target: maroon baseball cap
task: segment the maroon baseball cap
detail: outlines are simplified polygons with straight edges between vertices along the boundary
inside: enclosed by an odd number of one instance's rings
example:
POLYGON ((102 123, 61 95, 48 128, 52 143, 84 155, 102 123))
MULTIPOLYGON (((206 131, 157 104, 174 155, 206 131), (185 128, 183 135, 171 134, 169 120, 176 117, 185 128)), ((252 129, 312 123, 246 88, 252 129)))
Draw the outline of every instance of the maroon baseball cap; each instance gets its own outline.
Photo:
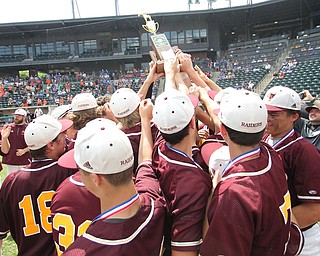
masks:
POLYGON ((198 105, 199 101, 199 100, 197 96, 193 94, 187 94, 187 95, 191 101, 193 106, 194 106, 195 109, 198 105))
POLYGON ((73 125, 73 121, 66 119, 59 119, 58 121, 62 124, 61 133, 66 131, 68 129, 73 125))
POLYGON ((218 92, 213 90, 208 90, 208 92, 207 92, 209 96, 213 101, 218 92))
POLYGON ((267 111, 274 112, 284 111, 285 109, 274 106, 273 105, 265 104, 267 109, 267 111))
POLYGON ((219 142, 213 141, 215 142, 208 142, 203 145, 201 149, 201 154, 203 159, 208 166, 209 166, 209 164, 210 158, 213 152, 214 152, 223 146, 223 144, 219 142))
POLYGON ((59 165, 66 168, 74 169, 78 169, 78 167, 75 161, 74 156, 74 149, 72 149, 61 156, 58 160, 58 165, 59 165))

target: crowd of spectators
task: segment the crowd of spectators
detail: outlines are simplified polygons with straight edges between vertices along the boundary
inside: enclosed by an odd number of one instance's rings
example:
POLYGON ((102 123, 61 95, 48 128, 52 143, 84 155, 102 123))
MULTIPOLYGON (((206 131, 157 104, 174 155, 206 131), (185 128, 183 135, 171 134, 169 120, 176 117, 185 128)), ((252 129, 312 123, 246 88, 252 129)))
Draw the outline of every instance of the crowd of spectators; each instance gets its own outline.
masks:
MULTIPOLYGON (((70 104, 75 94, 83 92, 91 93, 96 97, 107 94, 111 94, 118 89, 123 87, 130 88, 137 92, 141 87, 149 72, 148 68, 140 69, 134 68, 123 72, 117 70, 111 71, 104 69, 90 73, 83 72, 53 73, 43 77, 35 75, 30 75, 30 77, 22 78, 18 76, 14 77, 0 77, 0 97, 1 107, 21 107, 70 104)), ((193 62, 201 68, 209 78, 211 75, 212 62, 206 58, 194 58, 193 62)))
POLYGON ((243 66, 240 65, 236 62, 233 63, 228 61, 224 61, 222 60, 221 64, 219 64, 220 69, 219 70, 220 72, 218 78, 218 85, 222 85, 221 81, 226 79, 229 80, 235 79, 234 83, 231 85, 237 89, 246 89, 253 90, 253 89, 256 85, 257 81, 253 81, 252 78, 255 77, 254 73, 260 72, 267 71, 268 73, 272 66, 268 63, 264 65, 258 66, 247 65, 243 66))
POLYGON ((75 94, 82 92, 92 93, 96 97, 106 94, 111 94, 119 88, 126 87, 130 88, 136 91, 140 88, 149 70, 134 70, 123 73, 115 71, 113 72, 108 72, 108 70, 103 69, 97 73, 88 74, 84 72, 63 74, 59 73, 48 75, 45 77, 40 77, 36 75, 24 78, 17 77, 12 77, 0 78, 0 98, 5 104, 3 105, 10 107, 17 107, 40 106, 48 105, 52 104, 57 105, 71 104, 72 99, 75 94))
POLYGON ((292 73, 295 67, 296 67, 298 63, 299 62, 295 59, 292 60, 284 61, 282 65, 282 67, 280 71, 279 70, 279 74, 274 74, 275 77, 279 77, 280 78, 284 77, 286 73, 292 73))

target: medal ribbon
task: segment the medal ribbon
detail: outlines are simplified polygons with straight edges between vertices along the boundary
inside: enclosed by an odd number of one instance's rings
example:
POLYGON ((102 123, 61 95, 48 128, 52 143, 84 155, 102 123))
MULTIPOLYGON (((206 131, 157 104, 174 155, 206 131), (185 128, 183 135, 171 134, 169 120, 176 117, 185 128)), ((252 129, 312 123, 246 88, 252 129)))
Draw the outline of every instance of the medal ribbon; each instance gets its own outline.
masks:
POLYGON ((245 160, 253 157, 261 155, 260 154, 260 147, 257 148, 242 154, 238 156, 228 163, 228 164, 223 171, 223 173, 224 173, 234 165, 245 160))
MULTIPOLYGON (((280 144, 289 137, 293 135, 294 133, 294 129, 291 129, 288 133, 273 145, 272 148, 276 148, 276 146, 280 144)), ((268 137, 269 140, 270 136, 270 134, 268 137)))
POLYGON ((98 220, 105 220, 118 213, 126 209, 132 205, 139 200, 139 195, 137 192, 135 195, 126 201, 121 203, 106 211, 102 213, 93 220, 93 222, 97 221, 98 220))

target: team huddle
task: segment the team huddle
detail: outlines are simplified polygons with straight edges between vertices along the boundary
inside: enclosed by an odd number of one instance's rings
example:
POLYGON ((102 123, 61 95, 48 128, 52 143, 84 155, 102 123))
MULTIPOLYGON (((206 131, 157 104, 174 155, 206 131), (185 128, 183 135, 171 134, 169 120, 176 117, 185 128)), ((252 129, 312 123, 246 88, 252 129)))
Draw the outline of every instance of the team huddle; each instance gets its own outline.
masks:
MULTIPOLYGON (((24 147, 23 155, 30 154, 30 163, 16 168, 5 178, 0 191, 0 243, 10 232, 18 247, 18 255, 146 255, 201 256, 221 255, 320 255, 320 157, 318 149, 295 130, 294 125, 300 117, 301 101, 298 93, 286 87, 276 86, 267 91, 263 99, 254 92, 229 88, 222 90, 197 67, 193 67, 190 55, 177 50, 176 58, 164 61, 164 73, 157 74, 154 63, 150 64, 150 73, 138 93, 128 88, 118 89, 112 96, 97 100, 89 93, 78 94, 73 98, 71 106, 60 106, 49 115, 41 115, 27 125, 23 124, 23 132, 19 132, 22 123, 5 126, 1 132, 2 138, 1 150, 4 157, 24 147), (148 95, 149 88, 160 76, 165 76, 164 91, 152 102, 148 95), (26 144, 17 146, 12 138, 18 136, 26 144)), ((15 111, 15 118, 25 117, 23 110, 15 111)))

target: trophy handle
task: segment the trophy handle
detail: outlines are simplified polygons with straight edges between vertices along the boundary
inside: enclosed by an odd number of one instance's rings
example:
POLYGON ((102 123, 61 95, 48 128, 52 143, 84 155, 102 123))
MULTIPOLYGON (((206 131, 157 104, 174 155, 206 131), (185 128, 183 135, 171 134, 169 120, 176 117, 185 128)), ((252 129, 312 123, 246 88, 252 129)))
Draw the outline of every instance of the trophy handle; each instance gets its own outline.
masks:
POLYGON ((153 30, 146 24, 141 26, 146 30, 146 31, 154 34, 154 36, 159 28, 159 23, 157 22, 153 23, 155 24, 155 30, 153 30))
POLYGON ((157 22, 155 22, 156 28, 155 32, 154 33, 155 35, 158 30, 159 28, 159 23, 157 22))

